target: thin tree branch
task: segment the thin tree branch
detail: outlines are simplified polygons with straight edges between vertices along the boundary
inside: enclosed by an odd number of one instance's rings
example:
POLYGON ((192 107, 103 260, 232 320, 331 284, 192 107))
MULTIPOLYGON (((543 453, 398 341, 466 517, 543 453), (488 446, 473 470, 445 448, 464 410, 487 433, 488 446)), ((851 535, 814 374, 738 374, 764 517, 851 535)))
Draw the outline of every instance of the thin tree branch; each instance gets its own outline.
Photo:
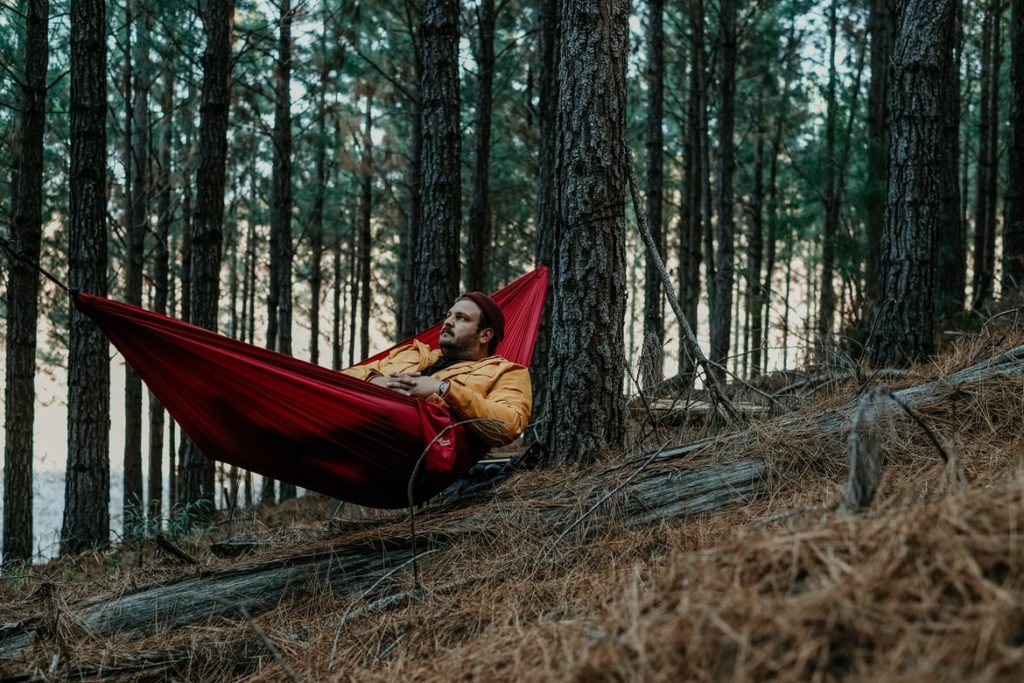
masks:
POLYGON ((629 189, 632 198, 635 217, 646 246, 662 280, 665 292, 691 352, 704 372, 706 384, 714 402, 723 408, 729 418, 742 423, 744 419, 727 398, 707 359, 704 355, 676 296, 674 286, 647 225, 641 206, 642 206, 633 168, 632 155, 627 150, 626 166, 629 189))

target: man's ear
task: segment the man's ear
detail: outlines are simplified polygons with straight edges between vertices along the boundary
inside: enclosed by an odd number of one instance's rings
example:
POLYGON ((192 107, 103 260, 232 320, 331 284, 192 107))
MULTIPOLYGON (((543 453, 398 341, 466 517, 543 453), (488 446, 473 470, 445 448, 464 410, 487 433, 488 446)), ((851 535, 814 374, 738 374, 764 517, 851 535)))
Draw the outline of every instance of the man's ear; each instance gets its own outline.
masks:
POLYGON ((480 330, 478 337, 482 345, 487 345, 494 336, 494 332, 493 328, 487 327, 480 330))

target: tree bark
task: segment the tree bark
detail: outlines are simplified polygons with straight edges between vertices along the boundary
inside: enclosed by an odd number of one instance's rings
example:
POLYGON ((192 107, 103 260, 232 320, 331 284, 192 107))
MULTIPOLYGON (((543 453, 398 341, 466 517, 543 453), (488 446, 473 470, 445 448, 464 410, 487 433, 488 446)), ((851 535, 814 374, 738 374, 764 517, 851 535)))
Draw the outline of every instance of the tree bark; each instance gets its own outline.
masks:
POLYGON ((317 95, 317 133, 315 167, 316 182, 309 229, 311 253, 310 277, 311 299, 310 324, 310 363, 319 364, 321 297, 323 274, 322 261, 324 246, 324 222, 323 218, 327 178, 327 115, 326 94, 330 86, 329 79, 330 68, 328 58, 327 30, 325 21, 321 39, 319 77, 319 91, 317 95))
POLYGON ((890 65, 892 52, 894 0, 870 0, 868 23, 871 49, 870 53, 871 79, 868 95, 867 129, 868 137, 867 162, 867 181, 864 201, 866 211, 865 220, 867 231, 867 257, 865 267, 866 298, 870 316, 876 310, 882 298, 881 287, 881 245, 885 214, 889 136, 888 99, 890 65))
POLYGON ((1011 67, 1009 97, 1009 136, 1007 154, 1007 182, 1004 196, 1003 247, 1003 264, 1002 285, 1004 293, 1024 285, 1024 0, 1011 0, 1011 67))
MULTIPOLYGON (((148 220, 148 182, 147 177, 149 150, 149 93, 150 85, 148 52, 150 48, 149 25, 151 21, 150 14, 139 0, 133 0, 136 10, 132 20, 136 25, 136 41, 133 47, 130 154, 131 158, 129 222, 127 226, 125 302, 137 306, 142 306, 143 275, 145 242, 148 220)), ((123 513, 126 530, 133 516, 140 520, 139 509, 143 502, 142 449, 142 381, 133 368, 125 366, 125 421, 123 513)))
MULTIPOLYGON (((550 266, 554 264, 557 211, 557 188, 555 183, 557 158, 558 66, 558 0, 540 0, 539 19, 540 84, 538 114, 539 140, 535 219, 537 224, 536 263, 550 266)), ((548 414, 550 400, 548 359, 551 343, 552 285, 549 281, 531 363, 531 376, 533 387, 533 420, 548 414)), ((528 430, 526 440, 532 442, 539 437, 537 430, 528 430)))
MULTIPOLYGON (((69 283, 72 288, 103 296, 107 294, 106 161, 106 13, 104 0, 76 0, 71 9, 71 97, 70 104, 71 138, 70 180, 69 283)), ((71 309, 68 357, 68 458, 65 483, 65 504, 61 537, 61 554, 73 553, 109 543, 109 467, 110 385, 108 343, 98 328, 82 314, 71 309)))
MULTIPOLYGON (((663 159, 664 137, 663 133, 665 68, 664 61, 664 0, 648 0, 647 55, 646 175, 646 222, 662 257, 665 250, 663 224, 664 164, 663 159)), ((644 295, 644 337, 653 339, 643 366, 642 386, 647 389, 662 380, 664 364, 662 347, 665 331, 662 298, 661 279, 649 253, 645 251, 646 257, 644 295)))
MULTIPOLYGON (((966 237, 961 212, 960 187, 958 181, 960 127, 960 66, 962 50, 962 29, 957 28, 954 39, 954 58, 949 60, 946 78, 949 102, 944 109, 944 142, 943 179, 941 183, 943 209, 940 213, 936 249, 936 288, 935 301, 937 314, 944 317, 950 317, 962 311, 964 307, 966 280, 966 237)), ((957 25, 961 14, 962 0, 954 0, 957 25)))
MULTIPOLYGON (((680 296, 685 314, 691 329, 697 329, 697 315, 700 296, 700 269, 703 255, 702 238, 707 217, 704 212, 703 193, 703 179, 706 175, 703 152, 703 121, 706 114, 704 38, 703 26, 704 16, 702 0, 692 0, 689 4, 690 37, 689 42, 689 99, 687 105, 687 138, 685 148, 685 166, 686 216, 683 223, 680 242, 682 249, 680 256, 681 278, 680 296)), ((695 360, 688 354, 685 336, 680 334, 680 372, 691 373, 695 366, 695 360)))
MULTIPOLYGON (((234 6, 234 0, 208 0, 202 7, 202 18, 207 38, 207 45, 203 56, 204 76, 202 88, 199 157, 196 175, 196 203, 192 234, 192 255, 190 267, 193 300, 191 322, 207 329, 216 330, 219 308, 219 276, 221 261, 228 117, 230 108, 231 46, 234 6)), ((211 508, 215 499, 215 462, 204 457, 192 441, 183 435, 184 452, 181 461, 181 493, 185 503, 198 502, 211 508)))
MULTIPOLYGON (((763 125, 759 124, 756 133, 753 173, 755 178, 749 206, 750 216, 749 258, 747 278, 747 315, 750 322, 749 336, 751 353, 746 355, 750 361, 750 376, 756 376, 762 373, 763 333, 762 311, 764 307, 765 297, 761 276, 764 254, 764 178, 765 133, 763 125)), ((759 97, 755 109, 760 120, 764 119, 763 108, 759 97)))
MULTIPOLYGON (((157 197, 157 219, 156 242, 153 258, 153 282, 154 288, 153 311, 163 314, 168 313, 170 258, 168 242, 172 220, 171 188, 172 143, 174 134, 173 123, 175 75, 169 49, 163 56, 162 72, 164 85, 161 94, 160 103, 162 114, 162 132, 159 156, 159 175, 157 197)), ((165 413, 159 401, 150 393, 149 400, 149 478, 147 500, 156 502, 158 510, 162 500, 163 456, 165 413)))
POLYGON ((548 362, 551 394, 560 398, 550 405, 544 439, 555 461, 579 461, 620 443, 623 436, 624 403, 622 393, 625 365, 623 350, 623 323, 626 307, 624 193, 626 178, 625 114, 626 110, 625 80, 629 5, 625 0, 559 0, 559 82, 557 166, 558 213, 553 274, 552 342, 548 362))
POLYGON ((366 110, 364 119, 363 144, 363 155, 361 172, 360 225, 358 246, 359 252, 360 296, 360 358, 369 358, 370 324, 372 298, 371 294, 372 264, 371 258, 372 240, 373 177, 374 167, 371 132, 373 123, 372 112, 373 95, 368 95, 366 99, 366 110))
POLYGON ((273 163, 271 197, 271 276, 267 347, 291 356, 292 296, 292 266, 293 254, 292 231, 292 145, 290 92, 291 84, 291 25, 293 17, 290 0, 282 0, 280 7, 280 18, 275 76, 275 111, 273 135, 273 163))
POLYGON ((990 143, 991 139, 990 130, 993 120, 990 110, 992 81, 992 43, 993 25, 995 21, 993 9, 1000 0, 989 0, 985 9, 982 27, 979 115, 978 122, 978 150, 975 177, 976 183, 975 228, 973 251, 972 308, 979 309, 992 294, 993 277, 992 264, 987 262, 989 237, 987 233, 990 222, 988 215, 990 204, 988 193, 990 186, 989 177, 992 172, 990 143))
POLYGON ((405 76, 414 84, 413 97, 407 103, 409 107, 408 117, 411 129, 411 137, 408 170, 408 198, 407 219, 401 247, 401 270, 399 286, 397 339, 406 339, 416 334, 416 290, 418 279, 416 273, 417 251, 419 247, 419 234, 422 217, 421 187, 422 179, 422 145, 423 129, 421 84, 422 74, 422 64, 419 38, 415 31, 419 21, 419 11, 415 0, 405 0, 404 7, 413 49, 412 73, 405 76))
POLYGON ((425 329, 436 323, 459 292, 459 232, 461 197, 458 48, 459 34, 459 0, 424 0, 421 5, 419 33, 422 70, 420 80, 422 130, 422 161, 420 189, 422 213, 416 252, 416 329, 425 329))
POLYGON ((828 12, 829 52, 828 61, 828 80, 826 96, 826 116, 823 205, 824 211, 824 225, 822 247, 821 289, 816 342, 820 354, 830 349, 836 302, 834 282, 836 240, 839 232, 839 190, 837 186, 836 122, 838 116, 836 55, 838 24, 837 0, 832 0, 828 12))
POLYGON ((871 360, 876 367, 899 367, 932 353, 934 243, 942 209, 942 192, 944 152, 942 136, 946 131, 942 112, 948 101, 948 77, 954 24, 953 0, 934 1, 908 0, 899 19, 893 55, 893 69, 889 104, 892 140, 890 148, 889 186, 883 242, 883 292, 885 299, 879 314, 871 360))
POLYGON ((492 233, 489 190, 494 66, 494 48, 496 16, 495 0, 481 0, 477 8, 478 30, 476 43, 477 79, 477 92, 475 126, 476 134, 473 183, 468 220, 466 289, 473 291, 489 291, 493 283, 487 280, 488 265, 491 248, 492 233))
POLYGON ((717 238, 718 242, 715 252, 715 282, 711 318, 711 361, 723 365, 730 352, 730 336, 734 275, 734 249, 733 186, 736 66, 736 0, 722 0, 719 12, 719 49, 719 99, 718 134, 719 141, 717 238))
POLYGON ((20 148, 15 167, 12 189, 11 247, 24 261, 9 253, 6 299, 7 316, 4 401, 5 417, 3 540, 2 556, 4 560, 27 560, 32 556, 33 534, 33 441, 39 274, 30 264, 38 261, 41 251, 46 90, 46 76, 49 53, 47 40, 49 0, 31 0, 25 8, 24 72, 20 98, 21 116, 19 135, 20 148))

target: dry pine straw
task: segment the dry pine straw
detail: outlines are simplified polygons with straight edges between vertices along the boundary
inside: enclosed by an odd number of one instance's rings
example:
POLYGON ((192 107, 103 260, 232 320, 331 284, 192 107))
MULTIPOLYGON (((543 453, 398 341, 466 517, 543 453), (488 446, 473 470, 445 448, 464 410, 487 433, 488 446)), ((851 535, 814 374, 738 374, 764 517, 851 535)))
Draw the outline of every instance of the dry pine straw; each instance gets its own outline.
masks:
MULTIPOLYGON (((361 602, 314 585, 310 595, 257 618, 265 640, 245 620, 216 622, 157 634, 143 642, 85 641, 70 654, 80 666, 103 668, 145 652, 178 650, 188 657, 166 674, 187 679, 288 680, 268 641, 300 679, 371 681, 418 680, 881 680, 1017 680, 1024 669, 1024 538, 1024 481, 1021 476, 1024 387, 1019 379, 976 387, 967 397, 924 411, 924 417, 959 456, 971 483, 965 491, 953 491, 936 455, 910 423, 894 419, 886 438, 887 471, 874 509, 857 518, 834 511, 845 468, 835 465, 843 439, 773 431, 769 424, 758 428, 725 459, 759 453, 777 461, 773 493, 723 514, 670 522, 642 530, 620 528, 613 520, 592 526, 592 536, 550 545, 557 532, 537 522, 538 491, 591 489, 604 465, 566 477, 565 472, 532 472, 504 485, 501 496, 480 508, 449 513, 438 524, 484 511, 473 521, 488 533, 471 534, 423 562, 423 593, 371 614, 363 609, 380 596, 408 592, 412 579, 401 574, 361 602), (789 509, 798 513, 765 525, 757 522, 789 509), (332 668, 328 659, 336 637, 338 645, 332 668), (340 617, 351 611, 353 615, 339 632, 340 617)), ((294 525, 316 528, 327 506, 320 500, 299 500, 277 512, 294 525)), ((977 346, 959 350, 957 364, 944 359, 918 373, 937 376, 985 355, 977 346)), ((380 520, 379 534, 402 533, 399 515, 380 520)), ((823 401, 837 406, 858 390, 854 382, 823 401)), ((154 576, 122 570, 119 579, 131 585, 154 576)), ((79 589, 58 584, 59 597, 73 597, 79 589)), ((337 542, 337 529, 320 533, 337 542)), ((276 528, 272 515, 263 528, 276 528)))

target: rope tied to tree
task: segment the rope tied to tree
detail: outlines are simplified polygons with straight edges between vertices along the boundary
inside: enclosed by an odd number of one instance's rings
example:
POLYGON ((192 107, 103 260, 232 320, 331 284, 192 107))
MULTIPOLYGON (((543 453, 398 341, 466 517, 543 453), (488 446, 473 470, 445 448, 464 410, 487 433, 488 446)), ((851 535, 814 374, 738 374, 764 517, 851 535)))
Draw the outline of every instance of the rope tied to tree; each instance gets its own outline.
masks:
POLYGON ((70 296, 74 291, 62 282, 55 276, 43 267, 35 260, 17 251, 12 243, 6 238, 0 236, 0 245, 8 254, 12 259, 21 261, 37 271, 70 296))

